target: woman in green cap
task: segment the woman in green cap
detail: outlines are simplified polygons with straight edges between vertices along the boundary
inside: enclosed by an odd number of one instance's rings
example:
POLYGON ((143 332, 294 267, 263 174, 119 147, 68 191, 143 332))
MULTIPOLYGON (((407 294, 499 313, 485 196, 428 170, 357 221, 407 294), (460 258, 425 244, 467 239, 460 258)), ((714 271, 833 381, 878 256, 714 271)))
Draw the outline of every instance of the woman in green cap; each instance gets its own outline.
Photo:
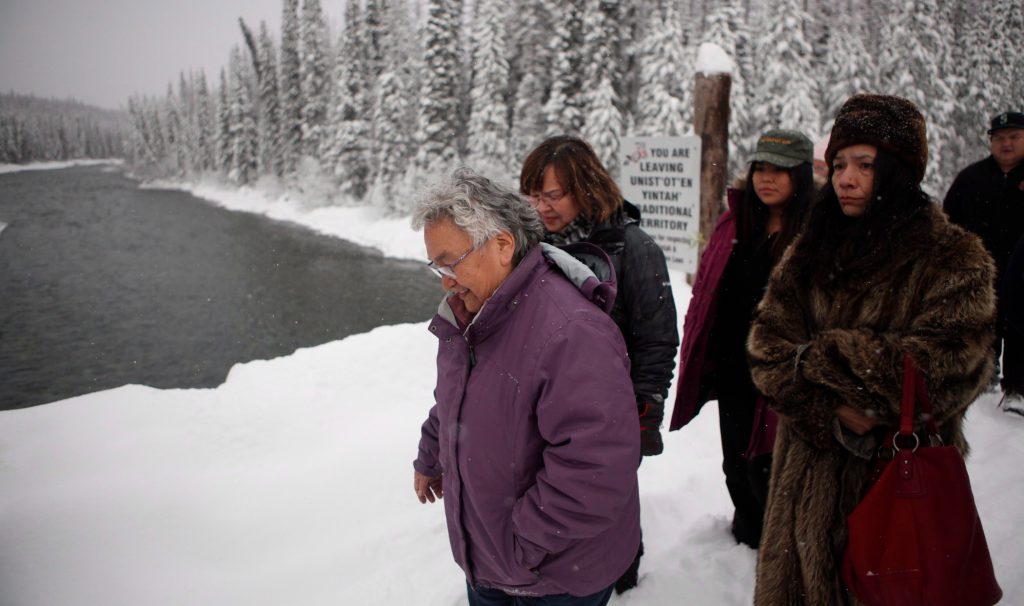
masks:
POLYGON ((764 133, 750 159, 745 188, 728 190, 729 210, 722 215, 702 256, 684 323, 679 385, 670 430, 679 429, 695 417, 703 403, 717 398, 726 485, 735 508, 731 530, 737 542, 755 548, 759 547, 771 460, 774 419, 751 380, 745 345, 754 311, 764 291, 771 270, 802 227, 815 195, 812 142, 799 131, 774 130, 764 133))

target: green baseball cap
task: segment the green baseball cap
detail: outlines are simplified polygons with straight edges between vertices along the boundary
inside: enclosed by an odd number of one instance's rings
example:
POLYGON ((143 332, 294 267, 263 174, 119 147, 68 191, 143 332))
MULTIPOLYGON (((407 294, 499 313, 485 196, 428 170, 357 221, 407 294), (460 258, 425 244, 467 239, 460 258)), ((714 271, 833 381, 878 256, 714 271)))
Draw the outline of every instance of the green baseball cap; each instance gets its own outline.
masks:
POLYGON ((813 142, 799 131, 780 129, 775 129, 764 133, 758 140, 755 151, 750 158, 748 162, 764 162, 786 168, 791 168, 803 163, 813 163, 813 142))

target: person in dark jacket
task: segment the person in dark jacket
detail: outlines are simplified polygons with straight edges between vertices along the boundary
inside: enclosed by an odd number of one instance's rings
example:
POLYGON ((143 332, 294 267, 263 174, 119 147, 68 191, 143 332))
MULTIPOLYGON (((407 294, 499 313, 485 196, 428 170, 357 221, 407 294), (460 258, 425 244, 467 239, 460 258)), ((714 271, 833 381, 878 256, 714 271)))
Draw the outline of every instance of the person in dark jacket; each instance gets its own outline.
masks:
MULTIPOLYGON (((664 404, 672 379, 678 338, 676 312, 664 253, 654 240, 640 228, 640 211, 624 199, 619 189, 589 144, 574 136, 557 136, 545 140, 526 157, 520 176, 520 188, 540 214, 546 232, 545 241, 558 247, 585 241, 597 245, 611 258, 618 284, 618 293, 611 313, 625 340, 631 364, 631 374, 640 424, 641 451, 644 456, 658 455, 664 450, 660 429, 664 414, 664 404)), ((642 544, 633 565, 615 587, 619 593, 637 585, 642 544)))
POLYGON ((428 329, 438 337, 436 400, 422 428, 418 455, 414 463, 414 490, 421 503, 443 497, 453 557, 465 572, 470 606, 550 604, 596 606, 607 604, 614 582, 632 562, 640 538, 637 463, 640 457, 639 430, 626 350, 621 334, 608 314, 615 291, 567 253, 542 243, 543 226, 524 198, 462 168, 418 202, 413 217, 413 228, 423 228, 430 268, 440 277, 447 293, 428 329))
POLYGON ((520 188, 540 214, 546 231, 545 242, 558 246, 579 242, 590 242, 602 248, 611 259, 618 282, 618 294, 611 314, 625 338, 632 365, 631 372, 641 424, 643 455, 659 455, 663 449, 660 427, 664 414, 664 403, 673 377, 675 350, 678 346, 675 309, 664 252, 641 227, 639 209, 623 199, 620 190, 588 143, 576 137, 556 136, 544 141, 527 156, 520 175, 520 188))
POLYGON ((759 546, 771 464, 774 419, 752 382, 745 347, 755 308, 762 296, 772 268, 800 230, 811 207, 815 191, 813 171, 813 143, 802 133, 789 130, 770 130, 760 137, 750 163, 745 189, 729 189, 729 210, 722 215, 702 256, 684 326, 676 401, 669 430, 677 430, 690 422, 705 402, 717 398, 726 485, 735 508, 730 531, 738 542, 755 548, 759 546))
MULTIPOLYGON (((943 207, 951 221, 980 236, 996 265, 996 283, 998 302, 998 317, 994 355, 997 370, 993 377, 993 389, 998 378, 999 360, 1003 342, 1007 337, 1007 315, 1010 311, 1005 294, 1002 290, 1003 279, 1014 245, 1024 233, 1024 112, 1005 112, 994 117, 988 131, 991 155, 965 168, 955 179, 944 200, 943 207)), ((1007 391, 1007 383, 1003 381, 1003 392, 1007 391)), ((1024 344, 1017 344, 1015 348, 1022 348, 1024 344)))
POLYGON ((1018 241, 1009 260, 1003 279, 1002 290, 1006 312, 1004 327, 1003 379, 1002 383, 1004 394, 999 406, 1005 411, 1024 416, 1024 235, 1018 241))

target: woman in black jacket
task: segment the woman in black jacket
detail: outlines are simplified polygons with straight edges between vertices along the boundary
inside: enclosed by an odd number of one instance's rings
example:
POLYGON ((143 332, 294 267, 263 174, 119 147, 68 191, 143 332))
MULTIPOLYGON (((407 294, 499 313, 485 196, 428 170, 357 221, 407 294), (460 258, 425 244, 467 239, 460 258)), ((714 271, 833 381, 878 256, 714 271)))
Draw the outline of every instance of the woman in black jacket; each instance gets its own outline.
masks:
MULTIPOLYGON (((610 258, 616 274, 618 292, 611 315, 622 332, 631 362, 631 374, 641 425, 641 450, 644 457, 660 454, 663 449, 660 427, 664 414, 664 404, 673 374, 675 353, 679 343, 675 307, 664 253, 651 237, 640 229, 640 210, 623 199, 621 192, 589 144, 575 136, 555 136, 543 142, 528 155, 521 172, 520 188, 540 214, 546 230, 545 241, 556 246, 564 246, 578 242, 588 242, 599 246, 610 258)), ((619 593, 636 585, 641 546, 636 561, 615 587, 619 593)))

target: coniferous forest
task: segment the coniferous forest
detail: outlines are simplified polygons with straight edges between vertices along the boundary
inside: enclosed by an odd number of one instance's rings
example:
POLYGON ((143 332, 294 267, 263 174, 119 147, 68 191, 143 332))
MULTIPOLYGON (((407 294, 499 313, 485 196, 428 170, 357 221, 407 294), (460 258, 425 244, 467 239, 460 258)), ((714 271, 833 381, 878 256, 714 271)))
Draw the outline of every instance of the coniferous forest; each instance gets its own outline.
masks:
POLYGON ((81 158, 119 158, 125 155, 124 143, 128 138, 131 128, 125 113, 92 107, 74 100, 56 100, 12 93, 0 94, 0 163, 19 164, 40 161, 54 161, 81 158))
POLYGON ((738 176, 760 132, 773 127, 798 128, 815 139, 828 134, 832 117, 845 98, 857 92, 882 92, 908 97, 922 109, 928 119, 930 158, 925 188, 940 197, 961 167, 987 154, 986 128, 991 115, 1024 106, 1024 11, 1020 0, 874 0, 830 2, 819 0, 636 0, 346 0, 345 17, 337 32, 329 28, 319 0, 283 0, 281 32, 240 20, 239 42, 218 74, 184 73, 159 97, 133 97, 127 104, 132 126, 124 151, 132 164, 155 175, 186 178, 211 173, 238 185, 269 179, 302 189, 316 183, 338 202, 365 201, 395 213, 406 213, 414 192, 425 180, 462 162, 499 177, 514 177, 525 154, 544 137, 559 133, 579 134, 591 142, 614 173, 620 136, 688 134, 692 129, 694 61, 700 43, 715 42, 734 58, 730 132, 730 177, 738 176))

